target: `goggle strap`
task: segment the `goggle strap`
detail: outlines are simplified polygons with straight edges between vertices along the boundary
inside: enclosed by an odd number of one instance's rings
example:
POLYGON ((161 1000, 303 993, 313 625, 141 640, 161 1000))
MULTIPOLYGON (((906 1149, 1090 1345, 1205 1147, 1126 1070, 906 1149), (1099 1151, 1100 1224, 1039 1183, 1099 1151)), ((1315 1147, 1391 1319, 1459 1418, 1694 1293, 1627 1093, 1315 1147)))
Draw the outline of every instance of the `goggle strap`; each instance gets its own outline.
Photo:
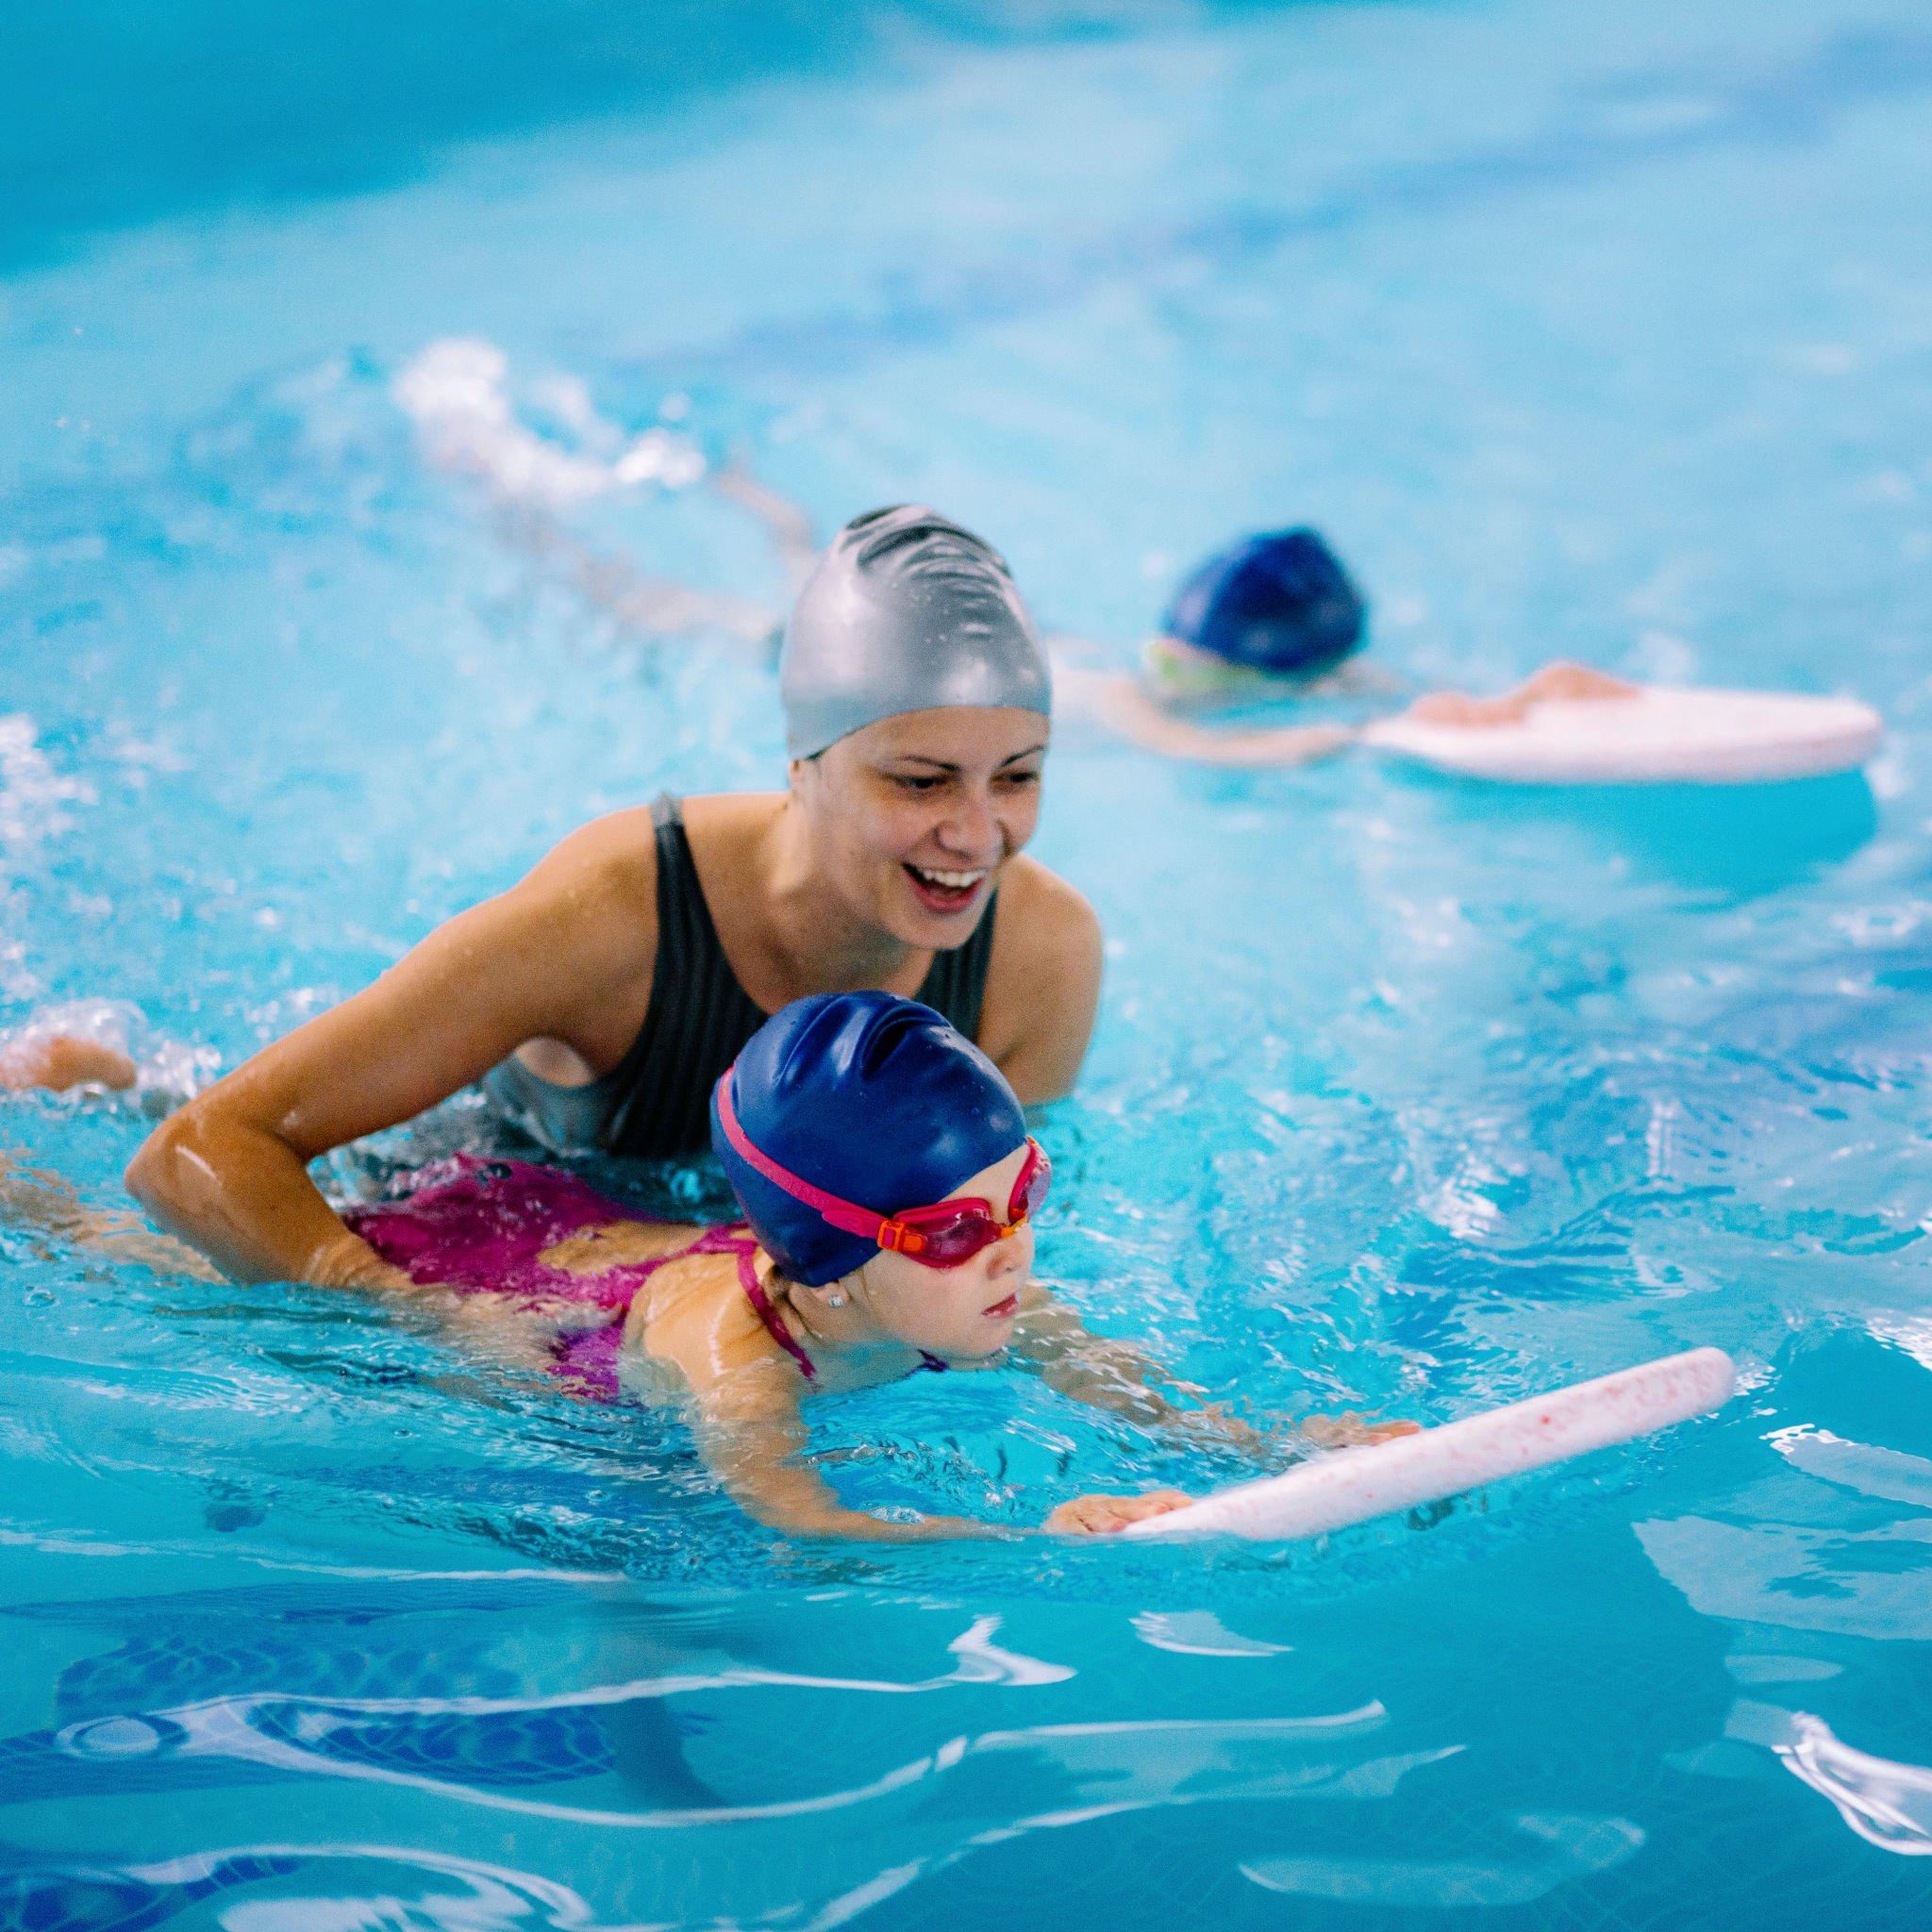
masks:
POLYGON ((888 1233, 897 1233, 897 1225, 874 1212, 820 1189, 766 1156, 745 1134, 735 1114, 730 1090, 735 1062, 720 1078, 715 1090, 720 1120, 729 1145, 757 1172, 790 1195, 814 1208, 832 1227, 874 1241, 885 1249, 898 1244, 888 1233))

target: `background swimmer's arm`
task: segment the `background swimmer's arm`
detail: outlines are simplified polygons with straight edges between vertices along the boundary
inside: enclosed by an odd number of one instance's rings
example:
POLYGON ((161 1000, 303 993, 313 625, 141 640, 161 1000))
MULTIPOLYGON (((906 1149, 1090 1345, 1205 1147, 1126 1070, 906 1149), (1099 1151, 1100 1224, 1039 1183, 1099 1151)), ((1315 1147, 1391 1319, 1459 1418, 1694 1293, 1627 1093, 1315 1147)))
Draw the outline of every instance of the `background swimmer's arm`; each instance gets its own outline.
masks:
POLYGON ((113 1091, 125 1091, 136 1086, 141 1070, 126 1053, 106 1042, 75 1034, 52 1033, 14 1039, 0 1048, 0 1090, 67 1091, 81 1086, 96 1085, 113 1091))
POLYGON ((1085 1058, 1095 1021, 1102 969, 1102 932, 1092 908, 1074 888, 1024 855, 1009 861, 1002 877, 977 1041, 1006 1075, 1024 1106, 1033 1106, 1059 1098, 1071 1090, 1085 1058))
POLYGON ((1640 695, 1643 687, 1568 660, 1552 660, 1510 691, 1493 698, 1473 697, 1452 691, 1434 691, 1417 699, 1404 715, 1420 722, 1478 728, 1520 722, 1540 704, 1628 698, 1640 695))
POLYGON ((1342 725, 1307 725, 1256 729, 1209 729, 1175 716, 1153 703, 1131 678, 1119 677, 1095 680, 1090 690, 1096 713, 1117 731, 1146 749, 1173 758, 1235 766, 1289 767, 1308 763, 1334 755, 1356 740, 1357 730, 1342 725))
POLYGON ((607 820, 569 839, 515 889, 446 923, 364 991, 271 1045, 161 1124, 136 1155, 125 1182, 152 1216, 235 1277, 400 1288, 408 1282, 333 1214, 307 1174, 308 1163, 335 1146, 411 1117, 472 1082, 526 1041, 548 1036, 576 1047, 593 1014, 641 1003, 635 977, 655 952, 655 898, 647 838, 641 866, 607 820))

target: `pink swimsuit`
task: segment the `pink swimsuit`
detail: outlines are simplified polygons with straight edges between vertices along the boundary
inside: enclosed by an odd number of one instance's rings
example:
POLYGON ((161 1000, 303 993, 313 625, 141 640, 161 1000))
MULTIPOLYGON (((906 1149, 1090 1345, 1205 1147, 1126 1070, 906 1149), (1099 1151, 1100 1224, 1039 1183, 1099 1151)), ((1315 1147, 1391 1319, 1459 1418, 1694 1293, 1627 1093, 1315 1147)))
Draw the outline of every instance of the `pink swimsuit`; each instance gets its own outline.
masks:
MULTIPOLYGON (((755 1269, 758 1244, 742 1223, 700 1230, 689 1245, 665 1255, 583 1274, 543 1263, 542 1252, 586 1228, 645 1219, 566 1172, 520 1161, 457 1154, 416 1172, 405 1196, 344 1209, 342 1220, 385 1259, 419 1282, 467 1291, 495 1291, 539 1300, 576 1302, 609 1311, 608 1322, 560 1336, 554 1349, 556 1372, 601 1400, 616 1397, 616 1364, 626 1314, 636 1295, 657 1270, 672 1261, 707 1254, 733 1253, 744 1295, 774 1340, 810 1382, 816 1375, 815 1365, 780 1318, 755 1269)), ((921 1368, 943 1372, 945 1360, 921 1350, 921 1368)))
POLYGON ((626 1313, 639 1290, 667 1262, 697 1255, 732 1252, 746 1296, 774 1339, 811 1378, 813 1367, 779 1319, 753 1266, 758 1244, 741 1224, 700 1231, 690 1245, 666 1255, 581 1274, 542 1262, 542 1252, 583 1229, 642 1218, 565 1172, 514 1160, 489 1160, 459 1153, 417 1173, 405 1197, 346 1209, 343 1220, 383 1257, 420 1282, 468 1291, 496 1291, 535 1299, 574 1301, 610 1311, 606 1324, 560 1337, 555 1350, 557 1372, 606 1400, 617 1393, 616 1362, 626 1313))

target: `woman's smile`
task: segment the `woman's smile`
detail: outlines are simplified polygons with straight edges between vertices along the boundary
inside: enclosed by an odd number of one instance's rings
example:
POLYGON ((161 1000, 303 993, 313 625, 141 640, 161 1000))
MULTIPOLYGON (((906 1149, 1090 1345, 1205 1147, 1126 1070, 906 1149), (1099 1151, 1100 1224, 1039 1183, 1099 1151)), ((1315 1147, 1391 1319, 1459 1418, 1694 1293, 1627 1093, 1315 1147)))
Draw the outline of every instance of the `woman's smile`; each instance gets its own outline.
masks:
POLYGON ((928 911, 949 917, 977 908, 980 895, 993 869, 986 866, 956 870, 919 865, 907 860, 902 866, 921 905, 928 911))

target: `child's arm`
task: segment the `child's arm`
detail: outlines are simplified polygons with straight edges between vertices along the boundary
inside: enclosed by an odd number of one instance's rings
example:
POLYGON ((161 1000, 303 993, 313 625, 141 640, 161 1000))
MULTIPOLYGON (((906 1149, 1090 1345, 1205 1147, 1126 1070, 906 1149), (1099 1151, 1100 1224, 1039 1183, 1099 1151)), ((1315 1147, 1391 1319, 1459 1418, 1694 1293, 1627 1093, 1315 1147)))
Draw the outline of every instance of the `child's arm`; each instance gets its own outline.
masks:
MULTIPOLYGON (((1160 1393, 1157 1383, 1188 1396, 1202 1393, 1195 1385, 1182 1382, 1133 1344, 1092 1332, 1075 1313, 1038 1283, 1029 1283, 1022 1295, 1022 1311, 1008 1352, 1032 1368, 1058 1392, 1145 1424, 1213 1439, 1257 1454, 1268 1447, 1270 1436, 1215 1403, 1184 1407, 1160 1393)), ((1296 1432, 1317 1447, 1353 1446, 1416 1432, 1420 1425, 1408 1421, 1372 1423, 1353 1411, 1338 1417, 1308 1416, 1296 1424, 1296 1432)))
POLYGON ((747 1514, 770 1527, 794 1535, 878 1541, 920 1541, 1002 1534, 998 1525, 957 1517, 932 1516, 910 1522, 891 1521, 844 1506, 832 1487, 801 1460, 808 1438, 794 1398, 782 1383, 782 1369, 761 1365, 737 1372, 697 1394, 695 1427, 700 1452, 709 1469, 747 1514))
MULTIPOLYGON (((770 1527, 798 1536, 887 1542, 999 1538, 1030 1532, 979 1520, 935 1514, 908 1522, 891 1520, 845 1506, 829 1484, 801 1461, 808 1439, 788 1369, 774 1362, 739 1370, 696 1391, 696 1431, 701 1454, 715 1475, 750 1516, 770 1527)), ((1058 1507, 1041 1527, 1059 1534, 1106 1534, 1143 1516, 1161 1513, 1191 1500, 1175 1491, 1161 1491, 1140 1497, 1086 1496, 1058 1507)))
POLYGON ((1048 1386, 1072 1398, 1147 1424, 1167 1424, 1187 1413, 1157 1391, 1156 1382, 1180 1390, 1181 1386, 1148 1356, 1132 1344, 1091 1331, 1074 1311, 1037 1282, 1028 1282, 1021 1293, 1021 1310, 1008 1347, 1009 1356, 1035 1370, 1048 1386))
POLYGON ((0 1152, 0 1219, 59 1240, 70 1248, 99 1254, 117 1263, 144 1265, 164 1272, 210 1281, 223 1278, 200 1255, 184 1243, 154 1231, 137 1215, 126 1209, 104 1209, 90 1206, 65 1178, 48 1171, 26 1167, 16 1157, 0 1152))

